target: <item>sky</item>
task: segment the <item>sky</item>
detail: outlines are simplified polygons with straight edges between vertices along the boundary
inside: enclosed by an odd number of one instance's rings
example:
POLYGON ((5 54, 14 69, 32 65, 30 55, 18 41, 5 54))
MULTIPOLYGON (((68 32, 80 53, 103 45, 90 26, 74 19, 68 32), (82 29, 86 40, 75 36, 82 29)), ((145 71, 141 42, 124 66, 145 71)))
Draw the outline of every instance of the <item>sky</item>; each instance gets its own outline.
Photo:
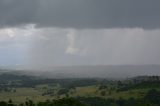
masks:
POLYGON ((21 66, 24 68, 28 67, 33 68, 38 68, 60 66, 95 65, 140 65, 153 64, 160 65, 160 11, 159 0, 86 0, 1 0, 0 3, 0 66, 21 66))

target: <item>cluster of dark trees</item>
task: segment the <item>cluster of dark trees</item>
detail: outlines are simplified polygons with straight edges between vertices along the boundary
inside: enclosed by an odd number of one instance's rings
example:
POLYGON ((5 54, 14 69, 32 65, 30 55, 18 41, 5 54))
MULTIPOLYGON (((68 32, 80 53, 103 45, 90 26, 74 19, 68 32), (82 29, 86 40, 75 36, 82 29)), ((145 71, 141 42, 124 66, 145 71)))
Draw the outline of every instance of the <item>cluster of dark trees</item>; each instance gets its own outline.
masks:
MULTIPOLYGON (((0 74, 0 88, 23 87, 35 87, 36 85, 45 84, 51 85, 52 84, 58 84, 65 88, 71 89, 77 87, 81 87, 93 85, 100 85, 98 84, 109 85, 114 84, 115 86, 116 82, 118 87, 123 87, 129 85, 143 85, 140 83, 146 83, 151 82, 149 83, 155 82, 153 83, 159 83, 160 81, 160 76, 142 76, 129 79, 125 81, 115 81, 104 79, 88 78, 82 79, 84 78, 64 79, 54 79, 40 78, 31 76, 21 75, 17 75, 11 74, 5 73, 7 74, 0 74)), ((156 85, 158 84, 154 84, 156 85)))
POLYGON ((0 87, 0 92, 16 92, 16 89, 14 88, 8 88, 6 87, 2 88, 4 87, 0 87))
POLYGON ((129 80, 123 81, 117 81, 117 87, 118 89, 116 90, 121 91, 125 91, 133 89, 137 89, 152 88, 160 88, 160 77, 158 76, 143 76, 139 77, 136 77, 129 80))
POLYGON ((41 102, 35 103, 31 100, 28 100, 24 103, 17 105, 12 102, 12 100, 8 100, 10 101, 8 102, 1 101, 0 104, 0 106, 160 106, 160 92, 155 89, 152 89, 148 91, 148 92, 143 98, 139 99, 132 98, 128 99, 127 100, 122 98, 116 99, 106 99, 95 97, 84 97, 70 98, 66 98, 55 100, 51 100, 53 101, 48 100, 44 102, 41 102))
POLYGON ((68 88, 68 89, 76 87, 81 87, 86 86, 95 85, 100 83, 100 81, 97 81, 99 80, 93 78, 93 79, 86 78, 86 79, 81 78, 67 79, 54 79, 42 78, 30 76, 22 75, 6 74, 0 74, 0 88, 19 87, 35 87, 37 85, 46 84, 50 85, 57 84, 61 85, 64 88, 68 88))
POLYGON ((13 103, 12 100, 7 101, 9 102, 2 101, 0 102, 0 106, 88 106, 86 105, 85 104, 81 102, 76 99, 72 98, 62 98, 64 99, 55 100, 51 100, 53 101, 48 100, 44 102, 41 102, 35 103, 31 100, 28 100, 24 103, 22 103, 18 105, 13 103))

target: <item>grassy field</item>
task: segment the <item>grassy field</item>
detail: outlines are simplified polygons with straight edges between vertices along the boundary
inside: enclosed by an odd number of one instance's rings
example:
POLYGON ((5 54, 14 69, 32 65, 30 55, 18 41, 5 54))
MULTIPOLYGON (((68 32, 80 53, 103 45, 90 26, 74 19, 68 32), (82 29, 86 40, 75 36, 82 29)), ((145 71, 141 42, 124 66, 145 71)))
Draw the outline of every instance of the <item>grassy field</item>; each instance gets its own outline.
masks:
POLYGON ((87 87, 79 87, 77 88, 75 93, 70 96, 75 96, 90 97, 97 97, 106 98, 110 98, 119 99, 121 97, 125 99, 131 98, 132 97, 136 98, 140 98, 144 96, 144 94, 146 94, 149 89, 136 89, 128 91, 124 91, 118 92, 114 90, 110 91, 106 90, 102 90, 105 91, 105 95, 103 97, 101 94, 101 90, 100 92, 96 86, 89 86, 87 87))
POLYGON ((47 97, 41 96, 41 92, 38 91, 33 89, 34 88, 18 88, 17 87, 16 92, 1 92, 0 95, 0 100, 8 101, 8 99, 12 99, 13 101, 18 102, 18 103, 23 102, 27 99, 31 99, 35 101, 41 101, 46 100, 47 97))
MULTIPOLYGON (((69 96, 72 97, 78 97, 76 96, 83 97, 95 97, 108 98, 112 98, 117 99, 121 97, 125 99, 131 98, 132 97, 136 98, 140 98, 144 96, 149 89, 137 89, 126 91, 122 91, 118 92, 115 90, 110 91, 106 90, 99 91, 98 87, 95 84, 94 86, 78 87, 77 86, 75 90, 70 90, 69 92, 69 96), (101 94, 102 91, 105 91, 105 95, 103 97, 101 94)), ((36 101, 44 101, 48 99, 54 99, 64 97, 65 95, 58 96, 56 95, 51 95, 53 96, 46 95, 42 96, 43 93, 49 89, 54 89, 56 93, 61 88, 58 86, 53 86, 53 87, 46 85, 40 85, 35 88, 18 88, 17 87, 16 92, 1 92, 0 95, 0 100, 8 101, 10 99, 18 103, 23 102, 27 99, 30 99, 36 101)))

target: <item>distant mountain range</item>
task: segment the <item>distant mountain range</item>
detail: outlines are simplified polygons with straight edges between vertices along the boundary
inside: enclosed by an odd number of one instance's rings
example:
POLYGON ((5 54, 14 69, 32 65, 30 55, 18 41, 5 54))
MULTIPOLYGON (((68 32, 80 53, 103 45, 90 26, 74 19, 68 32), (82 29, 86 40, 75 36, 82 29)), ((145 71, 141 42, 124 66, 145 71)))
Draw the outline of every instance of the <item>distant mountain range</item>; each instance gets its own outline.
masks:
POLYGON ((77 66, 59 67, 47 68, 39 70, 19 70, 21 69, 13 70, 1 69, 0 71, 3 72, 9 72, 13 73, 25 74, 39 76, 51 78, 94 78, 126 78, 138 76, 149 75, 160 75, 160 65, 99 65, 95 66, 77 66))

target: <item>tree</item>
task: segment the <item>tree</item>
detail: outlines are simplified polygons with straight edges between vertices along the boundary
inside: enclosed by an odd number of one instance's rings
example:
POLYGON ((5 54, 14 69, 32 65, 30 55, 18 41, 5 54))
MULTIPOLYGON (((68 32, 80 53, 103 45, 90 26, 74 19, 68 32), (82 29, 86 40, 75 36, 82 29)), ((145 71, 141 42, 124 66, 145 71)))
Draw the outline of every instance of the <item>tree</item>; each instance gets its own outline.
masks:
POLYGON ((118 106, 124 106, 125 100, 120 97, 116 102, 118 106))
POLYGON ((3 101, 1 101, 0 104, 0 106, 7 106, 7 103, 3 101))
POLYGON ((150 89, 144 98, 146 101, 156 104, 159 104, 160 106, 160 92, 159 92, 155 89, 151 89, 151 91, 150 89))
POLYGON ((14 106, 12 101, 11 98, 8 102, 8 106, 14 106))
POLYGON ((101 91, 101 95, 104 96, 106 95, 106 92, 105 91, 101 91))
POLYGON ((58 95, 63 95, 68 93, 70 91, 67 89, 61 89, 58 91, 58 95))
POLYGON ((123 85, 121 81, 118 81, 117 85, 118 83, 118 87, 124 86, 123 85))

